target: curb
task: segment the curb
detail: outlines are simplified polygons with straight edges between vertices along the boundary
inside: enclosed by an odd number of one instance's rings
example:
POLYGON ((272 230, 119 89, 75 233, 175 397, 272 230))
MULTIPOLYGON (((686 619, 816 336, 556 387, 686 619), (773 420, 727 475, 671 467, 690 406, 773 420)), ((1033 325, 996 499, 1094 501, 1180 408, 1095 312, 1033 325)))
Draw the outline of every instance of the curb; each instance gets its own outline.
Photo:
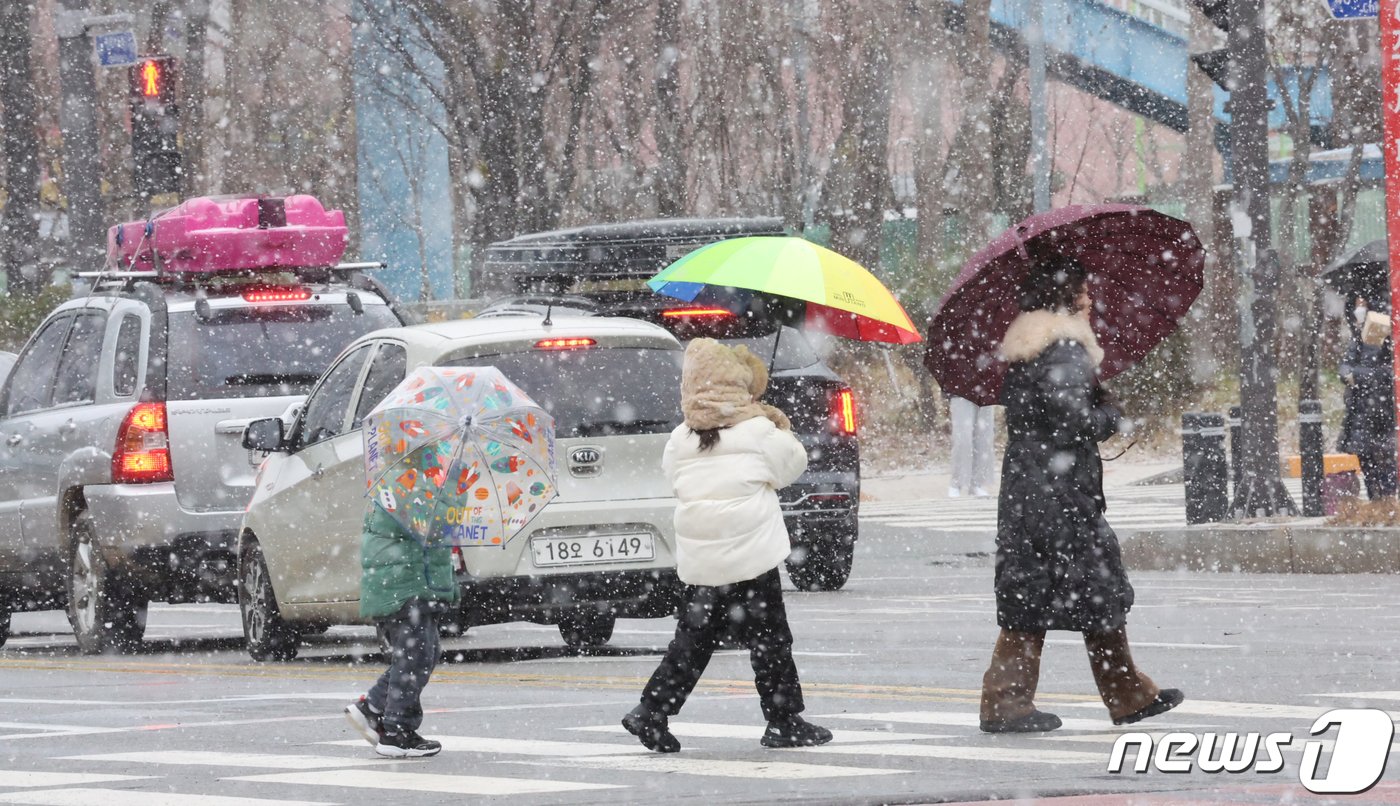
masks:
POLYGON ((1297 574, 1400 573, 1400 528, 1375 528, 1326 526, 1319 523, 1214 524, 1166 529, 1144 530, 1119 536, 1124 563, 1131 570, 1173 570, 1297 574))

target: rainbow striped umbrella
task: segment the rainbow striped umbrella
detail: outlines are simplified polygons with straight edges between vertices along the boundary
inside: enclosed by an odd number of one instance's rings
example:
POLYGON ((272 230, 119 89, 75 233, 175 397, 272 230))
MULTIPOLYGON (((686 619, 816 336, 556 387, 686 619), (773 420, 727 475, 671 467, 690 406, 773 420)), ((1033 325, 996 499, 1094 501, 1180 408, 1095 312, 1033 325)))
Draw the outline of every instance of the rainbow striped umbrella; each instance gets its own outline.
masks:
POLYGON ((908 344, 920 341, 921 336, 893 294, 865 268, 846 257, 800 237, 778 236, 750 236, 720 241, 687 253, 647 282, 654 292, 692 302, 708 287, 734 287, 806 302, 806 325, 840 336, 862 341, 908 344))

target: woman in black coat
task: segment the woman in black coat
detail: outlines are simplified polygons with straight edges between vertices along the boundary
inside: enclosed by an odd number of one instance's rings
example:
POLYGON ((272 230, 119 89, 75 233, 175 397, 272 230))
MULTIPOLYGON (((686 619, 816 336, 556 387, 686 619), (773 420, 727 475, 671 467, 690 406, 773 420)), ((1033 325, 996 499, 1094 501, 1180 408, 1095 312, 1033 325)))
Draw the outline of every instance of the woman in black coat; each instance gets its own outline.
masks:
POLYGON ((1103 356, 1090 325, 1086 270, 1070 258, 1055 256, 1039 261, 1021 286, 1020 314, 1007 331, 1000 351, 1009 364, 1001 395, 1008 435, 999 500, 995 589, 1000 633, 983 686, 980 729, 991 733, 1047 731, 1061 726, 1059 717, 1036 710, 1033 701, 1038 682, 1040 656, 1047 629, 1083 632, 1097 686, 1115 724, 1129 724, 1169 710, 1184 700, 1180 690, 1160 690, 1132 661, 1123 627, 1135 596, 1122 563, 1116 535, 1106 522, 1099 443, 1117 433, 1122 413, 1097 382, 1097 367, 1103 356))
POLYGON ((1395 496, 1397 491, 1397 456, 1395 426, 1396 409, 1391 340, 1387 339, 1377 345, 1366 344, 1360 336, 1369 308, 1364 298, 1358 296, 1356 300, 1354 324, 1351 329, 1353 339, 1339 367, 1340 374, 1347 386, 1344 396, 1345 412, 1338 450, 1358 456, 1370 499, 1395 496))

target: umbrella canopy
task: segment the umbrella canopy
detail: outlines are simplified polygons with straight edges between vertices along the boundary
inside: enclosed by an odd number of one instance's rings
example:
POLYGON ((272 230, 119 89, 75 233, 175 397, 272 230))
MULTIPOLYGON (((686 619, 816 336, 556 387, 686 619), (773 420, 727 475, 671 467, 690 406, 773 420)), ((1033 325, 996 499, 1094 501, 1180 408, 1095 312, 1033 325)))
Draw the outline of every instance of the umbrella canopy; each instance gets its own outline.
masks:
POLYGON ((1089 292, 1095 303, 1091 322, 1105 355, 1100 377, 1109 378, 1137 362, 1174 330, 1202 289, 1203 249, 1190 224, 1144 207, 1129 205, 1069 206, 1033 216, 1007 230, 970 258, 939 305, 929 328, 925 364, 945 391, 983 405, 997 404, 1007 364, 997 354, 1006 329, 1019 313, 1019 288, 1036 255, 1057 253, 1076 258, 1090 273, 1089 292))
POLYGON ((503 547, 527 525, 556 494, 553 418, 494 367, 419 367, 366 416, 363 429, 369 494, 402 526, 428 545, 503 547))
POLYGON ((708 288, 740 288, 804 302, 806 324, 833 334, 855 340, 905 344, 919 341, 921 337, 898 301, 868 270, 840 254, 799 237, 753 236, 715 242, 686 254, 647 282, 654 292, 693 302, 708 288))
POLYGON ((1366 244, 1338 262, 1323 275, 1323 282, 1346 298, 1349 306, 1353 297, 1360 296, 1366 299, 1369 307, 1374 310, 1390 310, 1389 252, 1387 241, 1380 239, 1366 244))

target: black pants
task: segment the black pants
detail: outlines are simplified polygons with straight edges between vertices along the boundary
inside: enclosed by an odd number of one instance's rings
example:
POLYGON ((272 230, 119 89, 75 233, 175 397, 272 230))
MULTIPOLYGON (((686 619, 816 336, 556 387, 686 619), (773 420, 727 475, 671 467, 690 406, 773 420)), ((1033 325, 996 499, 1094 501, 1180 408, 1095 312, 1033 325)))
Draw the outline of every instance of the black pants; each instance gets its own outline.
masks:
POLYGON ((416 599, 411 599, 393 616, 375 622, 389 646, 389 666, 366 695, 370 707, 383 715, 383 722, 386 732, 398 734, 417 730, 422 721, 421 695, 441 655, 436 615, 437 605, 416 599))
POLYGON ((1379 498, 1393 496, 1397 494, 1397 458, 1394 452, 1387 450, 1363 451, 1358 457, 1365 482, 1368 498, 1373 500, 1379 498))
POLYGON ((708 665, 720 636, 730 631, 747 645, 764 716, 771 722, 800 713, 804 707, 802 692, 791 650, 792 638, 783 603, 779 573, 776 568, 756 578, 724 586, 687 586, 683 595, 675 636, 661 662, 644 689, 641 703, 649 710, 669 715, 678 713, 708 665))

